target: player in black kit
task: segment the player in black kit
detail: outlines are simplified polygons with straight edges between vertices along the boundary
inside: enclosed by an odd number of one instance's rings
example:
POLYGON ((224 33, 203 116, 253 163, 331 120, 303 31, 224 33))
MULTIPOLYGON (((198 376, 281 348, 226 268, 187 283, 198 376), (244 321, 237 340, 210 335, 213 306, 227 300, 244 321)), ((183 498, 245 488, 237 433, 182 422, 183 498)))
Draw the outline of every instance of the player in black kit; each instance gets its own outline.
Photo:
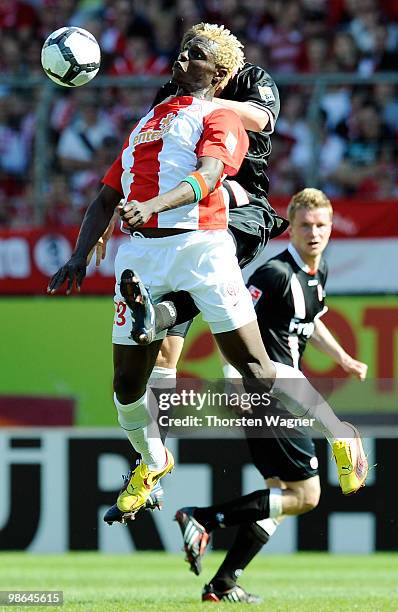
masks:
MULTIPOLYGON (((305 189, 293 197, 288 208, 291 241, 287 249, 256 270, 249 280, 248 284, 255 306, 263 340, 271 359, 299 369, 303 352, 309 340, 330 356, 348 372, 362 379, 366 378, 367 366, 348 355, 327 329, 320 317, 326 312, 324 289, 327 277, 327 267, 322 255, 330 237, 332 218, 332 207, 326 196, 318 189, 305 189)), ((246 519, 249 506, 254 517, 254 500, 246 496, 234 501, 207 508, 184 508, 178 511, 176 517, 182 531, 187 558, 193 571, 198 574, 201 567, 200 561, 209 539, 209 532, 220 526, 241 523, 234 543, 210 584, 205 586, 202 596, 203 600, 218 601, 223 599, 234 600, 227 594, 236 593, 236 578, 274 533, 283 516, 250 521, 246 519)), ((314 444, 307 432, 299 430, 284 432, 283 428, 275 428, 267 438, 252 437, 249 432, 247 439, 254 464, 263 476, 269 489, 274 487, 296 492, 297 504, 290 514, 301 514, 316 508, 320 494, 320 485, 314 444)), ((243 592, 239 601, 255 603, 257 597, 243 592)), ((239 373, 230 367, 224 370, 227 378, 239 378, 239 373)), ((279 404, 273 411, 286 417, 284 409, 279 404)))
MULTIPOLYGON (((249 149, 238 173, 233 180, 226 180, 223 184, 229 197, 229 231, 233 236, 236 244, 238 261, 242 268, 255 259, 270 239, 282 233, 288 226, 287 221, 277 215, 267 200, 269 183, 266 173, 271 149, 271 137, 280 109, 278 89, 273 79, 263 68, 246 62, 242 69, 228 82, 226 86, 213 101, 236 112, 240 118, 249 136, 249 149)), ((166 295, 164 301, 154 306, 155 313, 150 311, 150 305, 142 311, 137 307, 132 336, 137 343, 145 344, 152 340, 160 331, 167 329, 167 336, 163 343, 151 378, 158 381, 175 379, 177 363, 182 351, 184 339, 188 332, 192 320, 199 312, 189 294, 183 291, 166 295)), ((177 87, 170 81, 160 89, 153 103, 153 107, 175 92, 177 87)), ((200 23, 192 27, 185 33, 181 45, 182 50, 191 38, 200 34, 209 24, 200 23)), ((103 244, 98 244, 97 261, 101 259, 103 244)), ((105 243, 109 238, 112 232, 107 232, 105 243)))

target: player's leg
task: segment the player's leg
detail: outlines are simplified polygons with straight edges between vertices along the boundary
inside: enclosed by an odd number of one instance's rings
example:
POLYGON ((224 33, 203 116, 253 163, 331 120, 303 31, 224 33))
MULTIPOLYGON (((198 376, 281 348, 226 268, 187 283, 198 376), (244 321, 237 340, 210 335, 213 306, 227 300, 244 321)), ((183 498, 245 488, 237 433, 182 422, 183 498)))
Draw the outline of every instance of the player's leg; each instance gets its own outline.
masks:
POLYGON ((152 418, 149 402, 150 396, 147 391, 147 383, 154 366, 163 337, 153 338, 154 341, 146 346, 138 346, 132 336, 132 314, 129 308, 130 298, 134 299, 135 281, 131 266, 133 262, 145 281, 150 284, 155 298, 164 293, 164 277, 168 275, 168 267, 172 258, 163 252, 161 243, 158 247, 162 252, 163 268, 159 267, 160 258, 153 256, 152 240, 132 238, 130 242, 124 244, 120 247, 115 260, 115 302, 116 310, 112 333, 114 365, 114 400, 118 414, 118 420, 135 450, 142 456, 142 462, 132 471, 128 482, 119 495, 117 505, 121 512, 135 512, 143 506, 160 478, 173 468, 173 459, 171 453, 166 450, 160 437, 156 419, 152 418))
MULTIPOLYGON (((219 594, 227 592, 236 586, 238 578, 253 559, 268 542, 281 522, 285 519, 287 515, 280 515, 279 517, 267 518, 251 523, 242 523, 239 528, 234 541, 225 558, 209 584, 211 590, 219 594)), ((296 495, 296 514, 302 514, 315 508, 319 500, 320 491, 319 476, 314 476, 309 479, 295 482, 285 482, 275 478, 266 480, 267 488, 279 488, 284 491, 288 489, 296 495)))
POLYGON ((237 525, 244 523, 248 524, 268 518, 276 518, 284 514, 296 514, 297 498, 296 493, 287 489, 283 491, 279 488, 262 489, 229 501, 206 507, 186 507, 179 509, 174 517, 178 523, 182 534, 186 559, 190 565, 190 569, 198 576, 201 571, 201 558, 204 554, 209 541, 211 532, 216 529, 237 525))
MULTIPOLYGON (((160 347, 154 367, 149 380, 149 387, 158 404, 160 393, 165 400, 165 394, 171 394, 175 392, 176 388, 176 382, 177 366, 184 344, 184 339, 190 326, 190 322, 188 322, 172 328, 164 339, 160 347)), ((158 426, 163 443, 168 434, 168 426, 158 426)), ((169 407, 167 415, 171 416, 169 407)), ((159 416, 159 411, 157 411, 157 419, 159 416)))
MULTIPOLYGON (((271 474, 281 474, 294 484, 290 487, 278 478, 275 485, 232 500, 224 503, 202 508, 193 507, 180 509, 176 515, 183 537, 188 560, 194 572, 200 571, 200 559, 207 545, 209 534, 215 529, 244 523, 247 524, 257 522, 261 525, 266 518, 271 527, 283 515, 296 515, 307 512, 315 506, 319 498, 319 478, 317 474, 317 463, 313 441, 305 435, 299 438, 281 440, 275 437, 267 438, 248 438, 249 449, 255 466, 266 479, 271 474), (206 545, 202 545, 205 539, 206 545)), ((268 538, 272 535, 270 526, 267 534, 268 538)))
MULTIPOLYGON (((320 492, 320 482, 318 472, 318 464, 314 443, 303 430, 294 430, 294 435, 285 436, 283 431, 273 428, 270 437, 256 438, 250 436, 251 431, 247 427, 246 432, 248 445, 254 465, 265 479, 267 489, 279 489, 284 496, 289 490, 291 502, 290 515, 296 515, 303 514, 315 508, 319 502, 320 492)), ((236 582, 237 578, 261 549, 270 539, 287 514, 282 514, 278 516, 268 517, 250 524, 246 523, 241 524, 234 542, 220 567, 211 581, 217 590, 222 591, 232 587, 236 582)))
MULTIPOLYGON (((144 448, 143 461, 147 460, 153 463, 153 455, 157 455, 158 443, 158 438, 164 443, 167 433, 167 428, 156 426, 158 419, 158 400, 161 393, 171 393, 175 390, 176 376, 176 365, 183 346, 183 339, 180 335, 170 337, 143 347, 139 346, 132 348, 144 349, 144 351, 135 353, 139 358, 139 367, 134 369, 134 376, 131 376, 131 380, 142 380, 147 378, 150 367, 147 357, 148 349, 156 354, 159 346, 159 351, 156 357, 156 364, 150 372, 147 388, 147 402, 149 397, 149 406, 145 405, 141 407, 145 410, 144 416, 149 418, 151 423, 142 430, 138 429, 127 434, 137 452, 143 445, 142 437, 144 437, 144 448), (140 373, 140 367, 146 370, 140 373), (139 435, 138 445, 135 439, 139 435), (144 355, 144 360, 140 358, 144 355)), ((153 510, 156 508, 161 509, 163 505, 164 492, 159 479, 145 504, 145 508, 153 510)), ((105 513, 104 520, 110 524, 114 522, 124 522, 129 518, 134 518, 119 510, 116 504, 105 513)), ((124 485, 121 489, 125 489, 130 480, 132 471, 124 477, 124 485)), ((115 366, 115 377, 120 375, 115 366)), ((114 357, 120 362, 122 358, 114 357)), ((142 394, 140 388, 138 395, 142 394)))
POLYGON ((152 490, 162 476, 171 471, 173 464, 173 458, 164 446, 160 436, 156 421, 151 416, 146 386, 160 347, 161 340, 144 347, 114 344, 114 400, 118 415, 118 421, 136 452, 140 453, 143 461, 132 471, 129 481, 120 493, 117 502, 118 509, 123 513, 134 512, 144 506, 152 490))
MULTIPOLYGON (((275 436, 268 438, 248 438, 248 443, 254 464, 266 480, 267 487, 266 491, 279 492, 282 496, 282 508, 288 505, 288 513, 292 515, 305 513, 314 508, 319 501, 320 487, 314 444, 309 437, 296 432, 297 438, 279 438, 275 436), (267 476, 278 473, 291 480, 288 481, 267 476)), ((234 586, 238 577, 254 557, 269 540, 282 520, 288 515, 282 510, 280 514, 250 522, 243 520, 248 516, 244 512, 239 516, 242 520, 235 540, 223 562, 210 583, 210 587, 218 593, 223 593, 234 586)), ((206 531, 201 540, 208 538, 212 525, 204 526, 198 519, 205 520, 212 516, 206 511, 201 513, 199 509, 192 508, 190 514, 197 523, 197 528, 206 531)), ((195 551, 191 551, 188 544, 187 557, 193 571, 201 567, 200 560, 195 559, 195 551)), ((242 504, 247 504, 245 497, 236 499, 235 513, 242 504)))
MULTIPOLYGON (((151 418, 150 433, 148 442, 152 448, 156 442, 151 441, 160 438, 164 445, 168 431, 168 427, 161 427, 158 422, 159 411, 158 406, 160 394, 169 394, 174 392, 176 387, 176 366, 183 347, 184 338, 189 328, 190 323, 185 323, 170 330, 169 335, 162 341, 155 365, 152 370, 148 383, 148 389, 151 418), (155 424, 157 422, 157 429, 155 424)), ((163 505, 164 493, 160 479, 159 479, 149 496, 145 505, 145 509, 162 509, 163 505)), ((110 524, 114 522, 124 522, 132 516, 120 511, 115 503, 107 512, 103 519, 110 524)), ((131 477, 131 471, 128 475, 124 476, 124 484, 123 489, 125 489, 131 477)))
MULTIPOLYGON (((161 344, 156 361, 156 367, 171 370, 175 373, 177 366, 184 344, 185 334, 176 334, 171 330, 161 344)), ((183 324, 185 329, 186 324, 183 324)))
POLYGON ((271 362, 264 348, 256 321, 233 331, 215 334, 216 341, 225 359, 241 374, 245 388, 250 392, 272 391, 272 396, 278 399, 290 413, 299 418, 312 419, 312 426, 326 437, 332 447, 337 466, 340 484, 343 494, 355 493, 365 482, 368 471, 368 465, 359 434, 351 424, 340 421, 326 400, 321 396, 300 371, 284 364, 271 362))
MULTIPOLYGON (((320 483, 317 466, 317 461, 313 441, 307 436, 300 436, 287 438, 278 437, 267 438, 248 438, 248 443, 254 464, 264 477, 268 489, 279 489, 284 493, 289 490, 292 502, 290 515, 297 515, 303 514, 315 508, 319 502, 320 492, 320 483), (269 474, 281 474, 281 476, 270 478, 269 474)), ((261 549, 271 538, 280 524, 288 515, 282 514, 276 517, 269 517, 252 524, 244 523, 240 525, 237 535, 233 544, 211 582, 219 590, 230 588, 236 583, 237 578, 261 549)))

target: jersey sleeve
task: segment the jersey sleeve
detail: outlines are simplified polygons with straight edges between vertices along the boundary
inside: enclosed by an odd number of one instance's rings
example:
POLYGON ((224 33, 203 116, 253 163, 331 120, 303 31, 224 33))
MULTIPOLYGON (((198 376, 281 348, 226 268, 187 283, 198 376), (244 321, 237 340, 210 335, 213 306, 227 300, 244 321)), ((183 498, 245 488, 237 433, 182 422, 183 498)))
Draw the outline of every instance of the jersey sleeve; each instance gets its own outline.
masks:
POLYGON ((237 173, 247 152, 249 144, 249 140, 242 123, 238 116, 232 111, 228 109, 218 109, 213 111, 204 117, 204 128, 203 133, 199 141, 196 152, 198 158, 206 156, 218 159, 224 163, 224 173, 232 176, 237 173))
POLYGON ((111 187, 123 195, 123 191, 121 182, 121 178, 123 170, 121 162, 121 158, 122 152, 119 155, 107 171, 101 181, 105 185, 111 187))
POLYGON ((271 75, 258 65, 246 64, 240 73, 235 77, 236 82, 231 84, 233 90, 227 87, 221 97, 228 98, 243 102, 247 102, 266 111, 270 119, 269 123, 264 131, 266 133, 272 133, 280 110, 280 101, 278 89, 271 75))
POLYGON ((251 295, 256 312, 266 307, 268 303, 272 302, 276 303, 284 298, 289 281, 286 271, 281 267, 277 261, 271 260, 255 271, 250 277, 247 284, 248 289, 251 295))

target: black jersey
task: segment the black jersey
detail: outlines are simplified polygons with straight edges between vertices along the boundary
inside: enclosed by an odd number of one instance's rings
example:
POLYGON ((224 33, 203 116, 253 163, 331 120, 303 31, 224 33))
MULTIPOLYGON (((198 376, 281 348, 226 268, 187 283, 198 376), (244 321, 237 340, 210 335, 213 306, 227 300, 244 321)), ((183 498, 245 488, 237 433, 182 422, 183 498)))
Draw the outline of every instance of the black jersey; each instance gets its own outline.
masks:
POLYGON ((247 131, 249 138, 249 149, 238 173, 234 178, 238 182, 249 192, 258 197, 266 198, 268 194, 269 181, 266 175, 271 148, 271 141, 270 137, 279 114, 280 108, 279 92, 273 79, 262 67, 248 63, 230 80, 222 92, 220 97, 241 102, 248 102, 266 111, 270 115, 270 120, 265 129, 260 132, 247 131))
POLYGON ((314 321, 328 310, 325 305, 325 285, 327 277, 327 268, 326 263, 322 258, 318 269, 314 274, 301 259, 295 248, 290 244, 287 249, 256 270, 248 281, 248 286, 254 302, 261 334, 266 349, 271 359, 298 368, 300 367, 301 358, 307 343, 314 330, 314 321))

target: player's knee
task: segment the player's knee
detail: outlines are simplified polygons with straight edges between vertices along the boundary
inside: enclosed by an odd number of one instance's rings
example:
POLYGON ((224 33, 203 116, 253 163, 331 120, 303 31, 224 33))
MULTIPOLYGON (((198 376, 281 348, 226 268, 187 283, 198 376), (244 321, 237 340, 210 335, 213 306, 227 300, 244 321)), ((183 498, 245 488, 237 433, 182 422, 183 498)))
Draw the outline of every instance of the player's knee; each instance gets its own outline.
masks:
POLYGON ((131 376, 131 372, 128 372, 118 367, 115 372, 113 382, 113 387, 119 401, 123 404, 128 404, 135 401, 144 395, 146 388, 146 384, 139 380, 138 377, 131 376))
POLYGON ((308 513, 309 512, 317 507, 319 500, 312 496, 308 496, 307 498, 306 496, 302 502, 300 510, 300 514, 308 513))
POLYGON ((309 512, 317 507, 319 502, 320 496, 320 486, 313 485, 307 488, 305 487, 300 491, 299 498, 299 513, 302 514, 309 512))
POLYGON ((158 367, 168 369, 176 369, 178 360, 174 359, 173 355, 167 354, 161 352, 160 351, 155 364, 158 367))

